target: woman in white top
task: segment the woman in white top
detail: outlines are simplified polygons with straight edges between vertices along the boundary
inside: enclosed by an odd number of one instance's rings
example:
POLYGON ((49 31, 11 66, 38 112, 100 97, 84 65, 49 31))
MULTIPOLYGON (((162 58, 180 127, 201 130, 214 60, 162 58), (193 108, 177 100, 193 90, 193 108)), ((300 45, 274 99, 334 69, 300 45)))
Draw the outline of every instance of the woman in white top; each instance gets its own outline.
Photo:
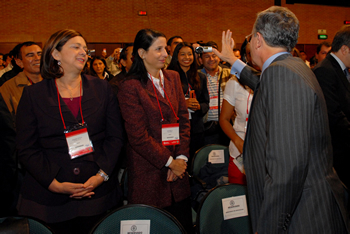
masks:
POLYGON ((253 96, 253 92, 250 88, 242 86, 237 80, 235 76, 227 82, 220 117, 220 125, 222 129, 225 133, 231 140, 229 147, 230 157, 231 155, 228 170, 229 183, 246 184, 246 180, 245 175, 243 164, 243 159, 242 155, 244 139, 245 138, 247 122, 251 103, 253 96), (233 127, 230 122, 234 114, 236 115, 233 127))

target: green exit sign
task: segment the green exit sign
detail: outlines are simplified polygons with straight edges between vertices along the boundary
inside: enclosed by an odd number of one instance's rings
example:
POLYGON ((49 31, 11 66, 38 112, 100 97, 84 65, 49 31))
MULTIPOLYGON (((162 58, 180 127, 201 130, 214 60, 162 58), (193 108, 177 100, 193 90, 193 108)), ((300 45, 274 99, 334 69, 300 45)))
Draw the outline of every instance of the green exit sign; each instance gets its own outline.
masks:
POLYGON ((320 34, 319 36, 318 34, 318 39, 324 40, 328 39, 328 36, 325 34, 320 34))

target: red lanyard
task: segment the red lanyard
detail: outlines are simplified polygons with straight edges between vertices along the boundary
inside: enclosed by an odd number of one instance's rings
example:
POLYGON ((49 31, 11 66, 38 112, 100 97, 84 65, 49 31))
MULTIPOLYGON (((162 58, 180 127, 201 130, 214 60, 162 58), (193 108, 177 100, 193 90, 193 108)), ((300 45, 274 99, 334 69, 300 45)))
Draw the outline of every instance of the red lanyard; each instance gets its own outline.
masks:
MULTIPOLYGON (((249 93, 247 101, 247 109, 246 110, 248 116, 249 114, 249 107, 248 109, 249 105, 249 100, 252 90, 250 90, 249 93)), ((248 121, 248 117, 247 115, 246 121, 248 121)))
POLYGON ((185 95, 186 97, 186 95, 189 96, 189 92, 192 90, 193 90, 189 82, 188 83, 188 89, 185 95))
MULTIPOLYGON (((160 112, 162 119, 162 123, 164 120, 164 119, 160 105, 157 93, 156 94, 156 89, 154 84, 153 81, 153 77, 149 72, 148 74, 151 78, 152 79, 152 83, 154 90, 157 100, 160 112)), ((165 95, 168 101, 175 116, 178 121, 179 119, 176 114, 170 101, 164 89, 163 85, 161 85, 165 95)), ((161 83, 161 79, 160 77, 160 81, 161 83)))
POLYGON ((33 84, 32 80, 28 77, 27 78, 31 84, 32 86, 33 84))
MULTIPOLYGON (((64 128, 65 130, 66 128, 65 122, 64 120, 61 109, 60 98, 59 92, 56 80, 55 78, 55 83, 57 91, 58 102, 59 106, 60 113, 64 128)), ((82 79, 80 82, 80 111, 82 120, 82 124, 84 124, 85 123, 83 117, 81 105, 81 99, 82 83, 82 79)))

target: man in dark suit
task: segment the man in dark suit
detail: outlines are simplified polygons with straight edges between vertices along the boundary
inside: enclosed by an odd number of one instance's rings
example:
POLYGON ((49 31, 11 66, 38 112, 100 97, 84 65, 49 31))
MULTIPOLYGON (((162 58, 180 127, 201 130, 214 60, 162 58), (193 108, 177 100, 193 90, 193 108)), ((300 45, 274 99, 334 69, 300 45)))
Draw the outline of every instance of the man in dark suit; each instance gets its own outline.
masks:
POLYGON ((345 185, 350 189, 350 174, 346 163, 350 155, 350 85, 349 81, 350 77, 347 78, 348 73, 347 69, 350 68, 350 25, 343 27, 335 36, 332 43, 332 52, 320 63, 315 67, 314 72, 323 91, 327 105, 329 125, 332 138, 334 161, 334 167, 340 178, 345 185))
POLYGON ((248 85, 255 90, 249 117, 246 137, 243 150, 244 164, 247 178, 248 196, 248 204, 254 233, 348 233, 348 218, 344 202, 344 190, 339 179, 332 169, 332 148, 327 119, 327 110, 322 91, 313 73, 301 59, 292 57, 290 52, 297 42, 299 27, 299 22, 295 15, 286 8, 274 6, 258 14, 251 36, 250 46, 253 63, 262 69, 261 77, 256 76, 253 69, 241 63, 233 56, 232 49, 234 43, 231 37, 231 32, 223 33, 223 52, 214 51, 219 57, 233 65, 231 72, 239 78, 241 83, 248 85))

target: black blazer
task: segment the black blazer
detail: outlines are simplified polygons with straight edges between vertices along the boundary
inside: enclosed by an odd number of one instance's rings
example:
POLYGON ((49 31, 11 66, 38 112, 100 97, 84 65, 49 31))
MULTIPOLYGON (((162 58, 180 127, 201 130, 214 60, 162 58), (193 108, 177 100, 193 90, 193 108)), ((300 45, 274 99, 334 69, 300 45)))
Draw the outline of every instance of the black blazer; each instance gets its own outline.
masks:
POLYGON ((241 71, 240 80, 246 84, 250 82, 256 87, 249 116, 247 132, 243 151, 248 191, 248 204, 254 233, 344 233, 349 224, 349 220, 344 202, 344 190, 339 179, 332 169, 332 149, 327 117, 326 104, 320 87, 314 75, 301 59, 294 58, 287 53, 276 58, 263 73, 260 80, 251 70, 248 66, 241 71))
MULTIPOLYGON (((95 151, 90 154, 71 160, 69 154, 58 104, 57 92, 54 80, 45 79, 36 85, 25 88, 18 107, 17 122, 17 143, 19 154, 19 159, 27 171, 23 183, 19 205, 19 214, 36 217, 47 222, 59 222, 70 219, 80 215, 97 215, 116 205, 119 199, 117 176, 115 168, 120 150, 123 144, 122 122, 117 100, 108 82, 89 76, 82 75, 83 87, 83 93, 81 106, 84 120, 88 125, 87 129, 95 151), (100 168, 110 176, 110 180, 102 183, 99 187, 94 190, 95 194, 91 199, 74 200, 67 195, 49 192, 48 187, 55 177, 60 182, 84 183, 87 179, 96 174, 100 168)), ((61 97, 60 99, 62 114, 67 127, 82 122, 80 114, 75 118, 61 97)))
POLYGON ((333 56, 329 54, 323 61, 314 68, 314 72, 323 91, 327 105, 329 125, 332 138, 332 142, 334 155, 334 166, 340 178, 349 189, 350 187, 350 175, 347 164, 350 154, 350 84, 339 64, 333 56))
MULTIPOLYGON (((204 129, 203 116, 208 112, 209 108, 209 95, 207 87, 207 79, 205 75, 199 72, 198 73, 198 74, 200 78, 200 88, 197 90, 195 90, 196 97, 201 107, 200 110, 198 110, 193 113, 191 113, 191 121, 190 119, 191 127, 191 134, 196 134, 203 133, 204 129)), ((189 81, 186 76, 185 72, 181 69, 179 73, 180 75, 181 82, 184 95, 189 92, 188 91, 189 85, 189 81)), ((193 89, 193 84, 190 83, 190 84, 193 89)))

